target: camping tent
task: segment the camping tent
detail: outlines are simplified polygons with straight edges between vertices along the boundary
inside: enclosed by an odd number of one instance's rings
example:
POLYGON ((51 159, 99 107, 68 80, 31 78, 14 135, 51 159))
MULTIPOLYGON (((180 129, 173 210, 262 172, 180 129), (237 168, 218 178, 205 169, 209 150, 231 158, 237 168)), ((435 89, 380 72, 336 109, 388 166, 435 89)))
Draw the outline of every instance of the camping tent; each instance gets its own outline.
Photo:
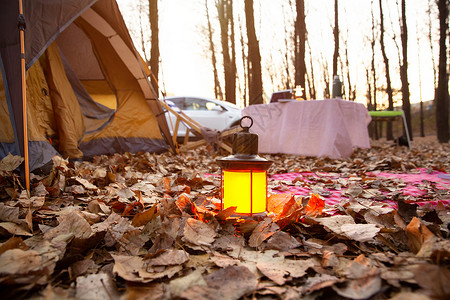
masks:
POLYGON ((103 154, 144 151, 160 153, 173 146, 164 114, 155 93, 148 80, 149 71, 135 49, 116 2, 112 0, 2 0, 0 6, 0 159, 10 153, 23 156, 28 147, 30 171, 48 163, 55 154, 74 159, 103 154), (26 23, 24 43, 26 74, 26 96, 25 107, 22 102, 21 57, 21 41, 18 28, 19 8, 23 1, 23 13, 26 23), (27 114, 24 132, 24 110, 27 114))

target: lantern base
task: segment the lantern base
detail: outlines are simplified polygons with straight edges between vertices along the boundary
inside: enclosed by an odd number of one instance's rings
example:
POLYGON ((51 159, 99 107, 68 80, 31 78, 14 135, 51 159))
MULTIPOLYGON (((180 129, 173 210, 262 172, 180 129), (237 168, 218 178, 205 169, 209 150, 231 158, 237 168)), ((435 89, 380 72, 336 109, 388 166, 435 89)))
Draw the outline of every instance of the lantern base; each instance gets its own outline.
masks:
POLYGON ((239 213, 233 214, 232 213, 231 218, 238 218, 246 220, 251 220, 260 221, 267 217, 269 213, 265 212, 260 212, 262 213, 247 214, 239 213))

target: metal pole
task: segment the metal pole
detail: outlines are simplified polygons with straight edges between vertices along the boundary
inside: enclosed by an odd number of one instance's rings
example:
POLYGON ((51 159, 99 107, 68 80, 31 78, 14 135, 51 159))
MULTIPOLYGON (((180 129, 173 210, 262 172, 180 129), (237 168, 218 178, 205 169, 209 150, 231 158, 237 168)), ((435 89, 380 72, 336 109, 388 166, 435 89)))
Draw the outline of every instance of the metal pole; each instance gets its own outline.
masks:
POLYGON ((22 86, 22 107, 23 121, 24 151, 23 156, 24 154, 25 174, 25 182, 27 191, 29 196, 30 190, 30 184, 29 163, 28 146, 27 123, 27 116, 26 93, 26 81, 25 58, 24 31, 25 31, 25 21, 23 15, 23 5, 22 0, 19 0, 19 25, 18 23, 20 34, 21 60, 22 86))

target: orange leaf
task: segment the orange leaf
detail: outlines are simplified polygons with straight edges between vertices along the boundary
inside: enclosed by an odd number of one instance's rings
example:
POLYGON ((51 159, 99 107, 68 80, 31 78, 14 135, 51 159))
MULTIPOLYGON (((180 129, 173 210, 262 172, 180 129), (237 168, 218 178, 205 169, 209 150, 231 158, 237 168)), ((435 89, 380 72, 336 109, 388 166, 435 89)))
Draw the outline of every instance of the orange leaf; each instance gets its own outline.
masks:
POLYGON ((218 212, 216 216, 217 219, 221 220, 225 220, 233 214, 234 214, 235 211, 237 207, 235 205, 234 207, 232 206, 218 212))
POLYGON ((323 209, 325 205, 325 201, 320 198, 317 194, 312 194, 310 199, 306 207, 306 215, 312 216, 316 216, 321 214, 323 209))
POLYGON ((284 193, 280 194, 271 194, 267 200, 267 208, 269 212, 273 212, 276 216, 279 216, 283 211, 283 209, 286 203, 287 203, 293 198, 293 194, 291 193, 284 193))
POLYGON ((194 206, 189 197, 188 194, 184 193, 180 194, 180 195, 178 200, 176 200, 176 204, 180 211, 185 212, 189 214, 194 214, 195 209, 194 206))
POLYGON ((155 217, 156 217, 156 211, 157 205, 155 204, 154 206, 149 209, 135 215, 132 220, 132 225, 136 227, 138 227, 146 224, 150 221, 155 217))

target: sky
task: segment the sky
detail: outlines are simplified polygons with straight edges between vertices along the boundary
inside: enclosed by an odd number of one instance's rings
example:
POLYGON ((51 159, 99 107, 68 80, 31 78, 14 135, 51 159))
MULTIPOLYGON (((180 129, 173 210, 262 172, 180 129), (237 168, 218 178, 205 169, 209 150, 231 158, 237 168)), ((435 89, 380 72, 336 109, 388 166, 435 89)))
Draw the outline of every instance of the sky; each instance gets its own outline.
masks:
MULTIPOLYGON (((206 27, 205 0, 159 0, 160 51, 161 59, 159 79, 161 90, 170 95, 184 95, 214 98, 213 77, 210 59, 207 54, 207 43, 202 28, 206 27)), ((285 32, 295 14, 292 7, 288 5, 289 0, 255 0, 255 25, 260 44, 262 60, 264 90, 266 99, 270 99, 271 92, 279 88, 271 84, 270 74, 277 76, 282 73, 285 32)), ((428 29, 428 17, 426 13, 429 0, 408 0, 407 5, 408 39, 408 57, 409 63, 408 76, 412 103, 420 102, 421 97, 424 101, 433 99, 434 93, 433 74, 430 45, 426 36, 428 29)), ((371 32, 370 0, 339 0, 339 18, 341 34, 348 40, 348 49, 352 80, 358 87, 357 102, 366 103, 366 80, 365 69, 371 59, 371 51, 366 45, 366 38, 371 32)), ((332 27, 334 23, 334 0, 306 0, 305 7, 307 30, 317 77, 319 77, 318 62, 320 56, 328 58, 330 66, 334 49, 334 42, 332 34, 332 27)), ((384 1, 386 35, 385 39, 391 66, 391 74, 394 88, 401 88, 398 72, 398 52, 393 39, 394 33, 399 36, 398 11, 395 0, 384 1)), ((141 41, 139 31, 139 24, 147 21, 138 17, 136 0, 117 0, 119 6, 138 50, 140 50, 141 41)), ((235 14, 244 17, 241 1, 234 1, 235 14)), ((216 16, 215 12, 214 1, 208 1, 212 19, 216 16)), ((434 40, 435 59, 438 60, 438 40, 434 40)), ((378 65, 383 65, 379 48, 376 59, 378 65)), ((379 17, 378 1, 374 1, 375 16, 379 17)), ((215 34, 219 33, 218 24, 213 23, 215 34)), ((434 18, 433 31, 437 30, 438 22, 434 18)), ((324 97, 319 90, 318 98, 324 97)), ((341 41, 341 50, 345 47, 341 41)), ((239 56, 240 49, 236 50, 239 56)))

